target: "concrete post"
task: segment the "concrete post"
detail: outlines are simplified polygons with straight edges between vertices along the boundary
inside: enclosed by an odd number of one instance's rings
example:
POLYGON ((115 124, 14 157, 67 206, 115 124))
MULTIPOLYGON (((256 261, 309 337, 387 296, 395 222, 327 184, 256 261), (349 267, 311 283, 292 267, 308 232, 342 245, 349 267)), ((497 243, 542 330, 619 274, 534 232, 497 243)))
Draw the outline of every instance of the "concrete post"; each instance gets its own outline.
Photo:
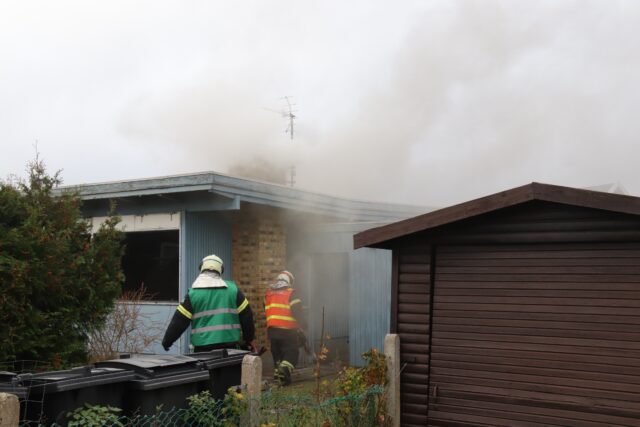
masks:
POLYGON ((247 413, 241 418, 241 426, 245 427, 255 427, 259 426, 260 418, 260 404, 262 381, 262 361, 260 357, 248 355, 243 358, 242 367, 241 382, 247 403, 247 413))
POLYGON ((387 414, 391 417, 392 427, 400 427, 400 338, 398 334, 386 334, 384 342, 384 353, 386 357, 387 365, 387 375, 388 383, 386 392, 387 396, 387 414))
POLYGON ((0 427, 17 427, 19 422, 20 410, 19 400, 16 395, 5 393, 0 393, 0 427))

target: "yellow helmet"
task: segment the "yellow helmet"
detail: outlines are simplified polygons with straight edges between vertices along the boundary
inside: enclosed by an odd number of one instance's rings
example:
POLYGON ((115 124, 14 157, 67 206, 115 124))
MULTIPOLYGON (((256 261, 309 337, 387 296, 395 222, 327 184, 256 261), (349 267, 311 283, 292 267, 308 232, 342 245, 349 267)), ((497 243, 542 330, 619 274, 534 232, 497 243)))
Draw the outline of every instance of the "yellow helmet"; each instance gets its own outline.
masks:
POLYGON ((210 270, 218 272, 220 274, 222 274, 224 270, 223 260, 217 256, 212 254, 207 256, 203 258, 200 267, 200 271, 202 272, 206 270, 210 270))
POLYGON ((277 282, 283 281, 287 283, 289 286, 293 286, 294 281, 294 277, 292 273, 288 271, 284 270, 277 276, 276 281, 277 282))

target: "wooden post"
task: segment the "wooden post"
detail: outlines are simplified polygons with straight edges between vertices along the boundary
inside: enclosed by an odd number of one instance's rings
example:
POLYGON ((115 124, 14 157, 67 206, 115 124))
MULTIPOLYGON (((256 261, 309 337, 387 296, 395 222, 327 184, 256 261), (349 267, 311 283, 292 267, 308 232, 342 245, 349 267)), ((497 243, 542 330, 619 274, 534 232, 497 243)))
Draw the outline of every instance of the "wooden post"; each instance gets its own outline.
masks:
POLYGON ((15 395, 6 393, 0 393, 0 427, 17 427, 19 423, 20 409, 19 399, 15 395))
POLYGON ((247 413, 241 418, 241 426, 245 427, 255 427, 259 426, 260 416, 260 406, 262 379, 262 359, 258 356, 247 355, 243 359, 242 366, 241 381, 242 387, 247 403, 247 413))
POLYGON ((387 334, 384 341, 384 352, 387 363, 387 378, 388 382, 386 391, 387 397, 387 412, 391 419, 393 427, 400 427, 400 338, 398 334, 387 334))

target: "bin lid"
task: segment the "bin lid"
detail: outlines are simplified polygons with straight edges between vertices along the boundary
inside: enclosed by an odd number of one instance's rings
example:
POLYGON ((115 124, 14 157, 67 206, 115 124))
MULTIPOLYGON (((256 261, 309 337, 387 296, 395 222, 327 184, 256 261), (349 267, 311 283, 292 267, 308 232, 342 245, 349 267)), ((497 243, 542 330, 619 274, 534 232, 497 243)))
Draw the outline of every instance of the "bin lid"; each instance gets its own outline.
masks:
POLYGON ((210 376, 208 370, 199 370, 199 371, 176 373, 173 374, 150 378, 139 377, 134 380, 132 380, 127 384, 130 389, 142 391, 147 391, 159 389, 163 389, 176 386, 183 386, 187 384, 203 382, 204 383, 208 383, 210 376))
POLYGON ((252 354, 251 351, 246 350, 234 349, 229 349, 228 352, 228 356, 231 357, 243 357, 247 355, 252 354))
POLYGON ((210 369, 218 367, 241 364, 244 357, 252 352, 246 350, 230 349, 223 349, 221 350, 216 350, 205 352, 190 353, 188 356, 198 360, 205 364, 206 368, 210 369))
POLYGON ((4 371, 0 371, 0 383, 10 383, 15 379, 16 379, 18 374, 14 372, 4 371))
POLYGON ((180 355, 144 355, 125 359, 115 359, 96 363, 95 367, 107 367, 125 369, 131 370, 140 376, 147 378, 152 378, 162 376, 199 371, 204 368, 201 362, 197 359, 188 356, 180 355))
POLYGON ((44 392, 49 393, 62 392, 76 389, 87 388, 107 384, 123 382, 133 379, 136 375, 130 370, 106 367, 104 368, 99 368, 88 366, 61 371, 56 371, 32 374, 24 374, 18 375, 21 385, 30 388, 31 392, 39 393, 44 392))
POLYGON ((28 394, 28 388, 23 386, 14 385, 2 383, 0 383, 0 393, 5 393, 12 394, 17 396, 19 400, 25 400, 28 394))
POLYGON ((5 393, 17 395, 19 399, 24 400, 27 394, 27 388, 19 384, 18 374, 14 372, 4 371, 0 371, 0 393, 5 393))

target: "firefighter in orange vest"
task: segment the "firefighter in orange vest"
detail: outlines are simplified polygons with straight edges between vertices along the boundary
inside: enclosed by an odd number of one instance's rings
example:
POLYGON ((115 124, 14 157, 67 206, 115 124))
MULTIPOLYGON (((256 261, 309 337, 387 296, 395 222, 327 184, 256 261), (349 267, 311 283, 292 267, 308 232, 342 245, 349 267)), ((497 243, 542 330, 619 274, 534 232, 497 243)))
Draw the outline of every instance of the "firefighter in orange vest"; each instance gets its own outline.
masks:
POLYGON ((274 284, 269 285, 265 295, 265 310, 267 325, 267 332, 274 364, 274 376, 281 385, 289 385, 291 381, 291 376, 298 359, 299 340, 301 329, 304 325, 301 300, 296 296, 296 292, 293 288, 294 276, 288 271, 283 271, 277 277, 274 284))

